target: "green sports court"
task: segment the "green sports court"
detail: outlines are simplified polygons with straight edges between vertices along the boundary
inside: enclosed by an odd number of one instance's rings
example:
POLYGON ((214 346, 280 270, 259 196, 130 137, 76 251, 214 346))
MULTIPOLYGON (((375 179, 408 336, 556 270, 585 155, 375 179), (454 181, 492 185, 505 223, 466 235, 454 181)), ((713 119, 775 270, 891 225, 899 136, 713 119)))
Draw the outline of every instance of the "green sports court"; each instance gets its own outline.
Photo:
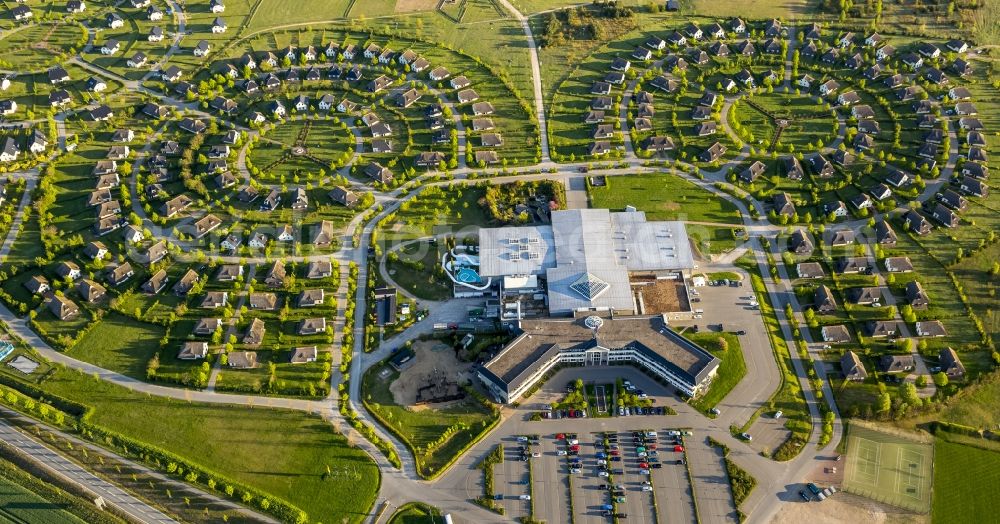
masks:
POLYGON ((844 490, 878 501, 914 511, 929 512, 932 498, 931 490, 933 478, 933 445, 931 441, 898 433, 872 429, 852 421, 848 429, 844 490))

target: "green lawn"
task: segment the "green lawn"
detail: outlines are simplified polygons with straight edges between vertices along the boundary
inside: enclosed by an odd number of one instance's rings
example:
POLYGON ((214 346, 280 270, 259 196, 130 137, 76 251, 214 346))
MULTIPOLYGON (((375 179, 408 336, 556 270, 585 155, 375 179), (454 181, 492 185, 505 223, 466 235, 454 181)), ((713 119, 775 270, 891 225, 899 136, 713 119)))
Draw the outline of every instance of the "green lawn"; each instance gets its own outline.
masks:
POLYGON ((677 220, 727 223, 738 224, 742 222, 734 205, 678 176, 670 174, 645 174, 632 176, 606 177, 607 185, 602 187, 593 187, 589 189, 591 205, 596 208, 606 208, 616 211, 624 210, 625 206, 631 205, 646 213, 649 220, 677 220))
POLYGON ((414 411, 395 403, 389 385, 400 376, 395 371, 384 381, 377 374, 386 366, 376 366, 365 375, 363 386, 366 406, 382 420, 396 435, 400 436, 416 456, 418 473, 424 477, 436 474, 468 443, 476 439, 479 435, 496 417, 478 401, 470 397, 442 408, 428 407, 419 411, 414 411), (457 431, 443 442, 439 440, 451 427, 460 427, 457 431))
POLYGON ((321 170, 329 172, 349 159, 354 143, 354 137, 346 128, 346 124, 330 119, 317 119, 313 120, 296 120, 281 124, 254 145, 248 159, 254 167, 260 169, 265 179, 273 182, 282 181, 292 181, 294 176, 309 173, 317 173, 321 170), (295 146, 305 147, 306 154, 298 155, 292 152, 295 146))
POLYGON ((390 273, 391 279, 418 298, 438 301, 450 298, 452 293, 452 286, 450 280, 440 274, 440 261, 436 247, 421 242, 407 245, 393 252, 396 256, 390 256, 386 261, 386 268, 390 273))
POLYGON ((349 5, 353 3, 349 0, 299 0, 294 4, 279 0, 261 0, 253 12, 253 16, 248 22, 248 29, 255 31, 282 25, 343 18, 349 5))
POLYGON ((159 350, 159 341, 164 336, 165 330, 162 326, 139 322, 114 312, 108 314, 101 320, 76 344, 69 351, 69 356, 136 378, 145 378, 147 361, 159 350))
POLYGON ((706 393, 691 401, 691 404, 701 411, 706 412, 723 400, 726 396, 743 378, 747 372, 746 365, 739 339, 734 333, 718 333, 702 332, 700 333, 685 333, 685 337, 708 351, 721 360, 717 375, 706 393), (721 348, 720 337, 726 341, 727 349, 721 348))
POLYGON ((194 403, 138 394, 76 372, 59 370, 43 384, 45 390, 89 405, 94 408, 89 421, 178 455, 219 474, 288 501, 308 513, 312 521, 337 522, 361 522, 374 501, 380 480, 376 465, 359 449, 351 447, 329 424, 314 416, 299 412, 261 407, 194 403), (333 474, 333 480, 323 480, 328 466, 333 474))
POLYGON ((0 522, 7 524, 29 523, 34 524, 72 524, 85 522, 76 516, 63 509, 63 505, 51 502, 16 483, 11 481, 4 477, 0 477, 0 522))
POLYGON ((410 503, 402 506, 393 514, 389 521, 389 524, 429 524, 442 523, 444 519, 440 517, 440 511, 430 506, 420 503, 410 503))
POLYGON ((733 228, 729 227, 713 226, 708 226, 696 224, 687 224, 686 229, 689 237, 702 255, 716 255, 725 253, 734 250, 737 243, 733 228))
POLYGON ((452 187, 430 186, 425 189, 417 196, 402 203, 397 211, 391 214, 389 219, 382 223, 382 240, 408 240, 442 232, 459 232, 468 229, 468 234, 475 234, 471 229, 488 223, 486 211, 478 203, 484 195, 484 190, 479 187, 457 186, 452 187))
POLYGON ((86 42, 86 32, 83 27, 75 23, 44 23, 30 26, 17 31, 9 31, 7 35, 0 39, 0 46, 5 52, 3 56, 4 63, 8 64, 7 68, 25 72, 42 70, 60 61, 60 53, 66 53, 86 42))

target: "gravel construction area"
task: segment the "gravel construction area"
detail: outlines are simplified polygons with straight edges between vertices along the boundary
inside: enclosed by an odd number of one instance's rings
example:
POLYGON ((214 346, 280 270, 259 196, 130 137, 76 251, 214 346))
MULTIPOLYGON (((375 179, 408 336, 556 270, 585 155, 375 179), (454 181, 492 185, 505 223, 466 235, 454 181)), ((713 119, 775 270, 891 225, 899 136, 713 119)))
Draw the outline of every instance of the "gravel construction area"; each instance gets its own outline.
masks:
POLYGON ((443 377, 460 383, 468 378, 468 370, 472 364, 459 361, 454 350, 450 347, 436 340, 415 341, 412 347, 415 353, 414 363, 409 367, 401 372, 400 376, 389 387, 395 403, 401 406, 409 406, 418 409, 424 406, 413 406, 416 400, 418 389, 426 384, 433 377, 443 377))
POLYGON ((821 502, 800 502, 785 504, 772 521, 772 524, 798 524, 806 521, 812 524, 837 524, 845 522, 862 522, 872 524, 901 524, 905 523, 922 524, 930 524, 930 516, 912 513, 892 506, 880 504, 865 498, 845 492, 839 492, 821 502))

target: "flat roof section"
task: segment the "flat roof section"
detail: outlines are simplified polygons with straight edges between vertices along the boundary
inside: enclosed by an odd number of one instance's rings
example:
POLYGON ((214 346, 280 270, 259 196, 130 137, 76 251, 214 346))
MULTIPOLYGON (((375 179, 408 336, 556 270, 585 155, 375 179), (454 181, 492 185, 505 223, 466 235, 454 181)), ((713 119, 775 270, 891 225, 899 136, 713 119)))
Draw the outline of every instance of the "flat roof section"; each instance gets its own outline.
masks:
POLYGON ((479 274, 483 277, 496 277, 512 275, 541 275, 548 268, 556 265, 556 253, 552 227, 545 225, 539 226, 528 226, 479 229, 479 274))
POLYGON ((689 269, 694 268, 694 260, 684 224, 678 221, 663 221, 647 222, 644 211, 611 213, 611 227, 615 253, 621 263, 630 271, 655 271, 689 269))

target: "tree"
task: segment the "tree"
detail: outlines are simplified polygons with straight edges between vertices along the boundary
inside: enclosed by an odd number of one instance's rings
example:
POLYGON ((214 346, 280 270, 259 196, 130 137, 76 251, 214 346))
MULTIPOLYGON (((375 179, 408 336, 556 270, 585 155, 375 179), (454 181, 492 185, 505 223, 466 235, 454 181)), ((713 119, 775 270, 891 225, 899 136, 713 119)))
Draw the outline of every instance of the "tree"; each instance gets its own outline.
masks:
POLYGON ((935 387, 942 388, 948 385, 949 381, 948 376, 943 372, 938 372, 932 376, 935 387))
POLYGON ((878 396, 877 411, 880 412, 888 412, 891 406, 891 397, 887 392, 883 392, 878 396))
POLYGON ((899 386, 899 393, 902 400, 909 406, 919 406, 921 402, 919 397, 917 394, 917 389, 914 383, 910 382, 905 382, 899 386))

